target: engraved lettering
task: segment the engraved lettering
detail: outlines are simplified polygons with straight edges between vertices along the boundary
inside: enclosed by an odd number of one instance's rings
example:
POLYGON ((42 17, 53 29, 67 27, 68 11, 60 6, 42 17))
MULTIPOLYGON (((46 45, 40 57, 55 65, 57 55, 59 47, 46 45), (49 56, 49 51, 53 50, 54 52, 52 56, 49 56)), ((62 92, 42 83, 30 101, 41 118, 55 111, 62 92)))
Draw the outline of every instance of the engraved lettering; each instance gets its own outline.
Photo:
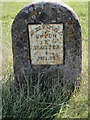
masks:
POLYGON ((30 46, 31 60, 32 64, 38 65, 39 64, 63 64, 63 24, 38 24, 34 25, 29 25, 29 32, 30 46))

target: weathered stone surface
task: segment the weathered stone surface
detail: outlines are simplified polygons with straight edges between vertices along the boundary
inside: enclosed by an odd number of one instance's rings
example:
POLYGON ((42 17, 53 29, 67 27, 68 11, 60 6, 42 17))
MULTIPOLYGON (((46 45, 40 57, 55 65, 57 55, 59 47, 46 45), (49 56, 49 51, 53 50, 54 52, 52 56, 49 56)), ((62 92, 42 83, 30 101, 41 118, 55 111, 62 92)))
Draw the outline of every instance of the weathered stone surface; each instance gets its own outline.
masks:
POLYGON ((15 80, 17 84, 18 80, 21 84, 25 83, 26 78, 28 80, 30 80, 32 77, 33 84, 34 86, 37 82, 38 78, 40 79, 40 85, 43 87, 44 82, 49 83, 51 87, 54 78, 56 81, 57 82, 59 78, 59 82, 60 82, 59 86, 60 90, 63 86, 65 86, 67 91, 73 87, 77 78, 80 77, 81 69, 82 50, 81 45, 81 29, 79 21, 77 16, 73 10, 68 6, 66 4, 57 2, 58 3, 52 2, 33 2, 35 3, 30 3, 23 8, 17 15, 12 25, 12 38, 13 58, 13 64, 14 66, 15 80), (58 24, 63 23, 64 27, 63 31, 64 49, 64 64, 62 65, 32 65, 30 61, 30 44, 28 32, 28 24, 37 24, 58 24), (49 80, 48 78, 49 76, 49 80))

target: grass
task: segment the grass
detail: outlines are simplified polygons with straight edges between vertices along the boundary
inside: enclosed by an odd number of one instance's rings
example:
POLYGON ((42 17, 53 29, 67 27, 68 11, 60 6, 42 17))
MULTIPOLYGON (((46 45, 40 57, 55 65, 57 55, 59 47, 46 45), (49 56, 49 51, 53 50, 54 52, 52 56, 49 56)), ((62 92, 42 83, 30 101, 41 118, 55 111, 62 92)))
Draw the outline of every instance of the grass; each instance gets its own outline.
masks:
MULTIPOLYGON (((3 117, 8 117, 19 118, 17 117, 26 118, 31 118, 35 117, 39 119, 45 119, 45 117, 51 119, 51 118, 55 119, 60 118, 87 118, 88 116, 88 70, 88 24, 88 4, 86 3, 67 3, 68 5, 72 7, 78 16, 80 20, 80 22, 82 29, 82 50, 83 48, 82 55, 82 79, 81 84, 80 86, 76 86, 75 90, 72 95, 69 101, 60 103, 60 94, 56 91, 55 91, 52 93, 49 88, 45 97, 44 95, 45 94, 39 91, 38 87, 34 90, 33 94, 31 93, 32 89, 31 90, 32 87, 29 88, 29 84, 27 81, 27 90, 20 88, 20 92, 15 89, 14 82, 13 67, 12 50, 11 30, 11 25, 14 19, 17 14, 22 8, 26 3, 2 3, 2 19, 0 19, 1 22, 2 20, 2 55, 3 53, 2 60, 3 61, 2 68, 2 81, 3 85, 2 89, 3 105, 3 117), (50 94, 50 96, 55 96, 56 100, 54 100, 49 97, 48 96, 48 101, 47 98, 48 94, 50 94), (78 89, 79 87, 79 91, 78 89), (41 99, 42 97, 42 101, 41 99), (46 101, 47 99, 47 103, 46 101)), ((52 91, 53 89, 53 88, 54 85, 52 86, 52 91)))
MULTIPOLYGON (((62 95, 60 94, 58 94, 58 89, 56 89, 58 86, 55 81, 56 80, 53 80, 53 84, 51 88, 48 88, 46 91, 46 87, 43 91, 40 90, 40 86, 34 86, 34 89, 31 83, 30 86, 28 80, 27 83, 26 88, 25 90, 23 85, 22 89, 20 85, 19 90, 17 90, 12 79, 14 77, 10 75, 12 74, 8 74, 9 78, 5 84, 3 86, 3 102, 3 118, 11 118, 9 117, 18 118, 36 118, 42 120, 47 118, 52 119, 53 117, 52 115, 56 113, 64 103, 67 99, 67 97, 65 97, 61 104, 62 95)), ((32 82, 33 81, 29 82, 32 83, 32 82)))

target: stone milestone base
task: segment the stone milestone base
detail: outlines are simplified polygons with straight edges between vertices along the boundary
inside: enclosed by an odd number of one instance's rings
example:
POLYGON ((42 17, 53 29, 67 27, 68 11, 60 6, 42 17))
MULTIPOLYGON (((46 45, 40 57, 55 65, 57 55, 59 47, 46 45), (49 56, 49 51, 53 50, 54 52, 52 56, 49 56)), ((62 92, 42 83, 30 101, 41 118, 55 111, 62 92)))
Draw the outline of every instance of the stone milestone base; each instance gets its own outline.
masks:
POLYGON ((66 96, 74 90, 75 82, 80 75, 81 71, 82 50, 81 43, 81 29, 79 21, 77 16, 73 10, 68 6, 65 4, 61 2, 52 2, 48 1, 46 2, 42 1, 44 2, 35 2, 27 4, 16 16, 12 25, 12 39, 13 59, 13 63, 15 78, 15 82, 18 86, 19 83, 25 85, 26 81, 29 81, 30 85, 32 79, 32 85, 35 87, 38 83, 39 85, 41 90, 44 90, 43 89, 46 84, 46 89, 56 85, 58 90, 58 92, 64 90, 63 92, 66 96), (58 24, 59 27, 61 23, 63 26, 62 32, 63 38, 58 39, 61 35, 61 33, 59 37, 54 38, 53 34, 59 36, 58 35, 60 31, 53 32, 52 26, 56 29, 58 24), (33 33, 33 30, 36 30, 34 26, 32 25, 41 25, 38 27, 42 28, 43 24, 48 26, 52 25, 51 28, 43 28, 41 31, 40 29, 36 31, 39 34, 33 33), (49 60, 50 56, 46 54, 48 50, 49 50, 49 53, 54 53, 55 50, 55 56, 53 56, 52 60, 48 62, 47 57, 49 60), (46 43, 48 44, 49 44, 49 40, 51 40, 51 45, 53 45, 53 49, 52 47, 50 51, 49 48, 48 47, 46 51, 46 43), (48 37, 44 39, 44 35, 48 33, 51 33, 51 38, 48 37), (52 44, 52 38, 57 42, 52 44), (56 55, 59 56, 60 60, 56 58, 56 55), (45 33, 44 34, 42 38, 42 32, 47 32, 45 33), (41 35, 42 39, 37 35, 41 35), (33 27, 29 28, 30 24, 33 27), (41 47, 42 45, 45 46, 44 48, 41 47), (44 60, 41 62, 42 58, 44 60), (45 40, 47 40, 45 44, 45 40), (62 44, 60 43, 58 42, 62 42, 62 44), (57 47, 55 46, 57 43, 57 47), (45 49, 45 51, 43 50, 41 49, 45 49), (34 46, 32 45, 37 44, 34 46), (38 45, 39 47, 36 46, 38 45), (43 51, 44 53, 41 52, 43 51))

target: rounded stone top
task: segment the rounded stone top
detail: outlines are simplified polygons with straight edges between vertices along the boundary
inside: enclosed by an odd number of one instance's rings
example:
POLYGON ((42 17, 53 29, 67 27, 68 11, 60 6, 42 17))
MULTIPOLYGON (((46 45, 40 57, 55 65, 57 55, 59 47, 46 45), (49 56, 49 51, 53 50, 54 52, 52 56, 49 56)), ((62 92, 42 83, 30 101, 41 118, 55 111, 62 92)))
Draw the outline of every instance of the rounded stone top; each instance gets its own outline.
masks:
POLYGON ((24 6, 25 7, 23 8, 28 7, 33 4, 36 4, 36 8, 38 3, 39 4, 42 6, 46 3, 57 5, 57 8, 59 4, 59 8, 61 6, 68 9, 69 10, 73 13, 77 20, 78 19, 79 21, 78 17, 72 8, 63 2, 59 0, 36 0, 34 1, 33 1, 24 6))
POLYGON ((32 2, 31 2, 24 6, 20 12, 18 14, 15 19, 16 20, 21 19, 25 19, 26 21, 26 23, 45 23, 43 24, 47 23, 45 24, 54 23, 58 23, 62 22, 63 24, 64 19, 66 23, 66 19, 71 20, 71 19, 75 19, 80 25, 78 17, 71 7, 70 7, 64 3, 60 1, 56 0, 51 0, 53 1, 47 0, 37 0, 32 2))

